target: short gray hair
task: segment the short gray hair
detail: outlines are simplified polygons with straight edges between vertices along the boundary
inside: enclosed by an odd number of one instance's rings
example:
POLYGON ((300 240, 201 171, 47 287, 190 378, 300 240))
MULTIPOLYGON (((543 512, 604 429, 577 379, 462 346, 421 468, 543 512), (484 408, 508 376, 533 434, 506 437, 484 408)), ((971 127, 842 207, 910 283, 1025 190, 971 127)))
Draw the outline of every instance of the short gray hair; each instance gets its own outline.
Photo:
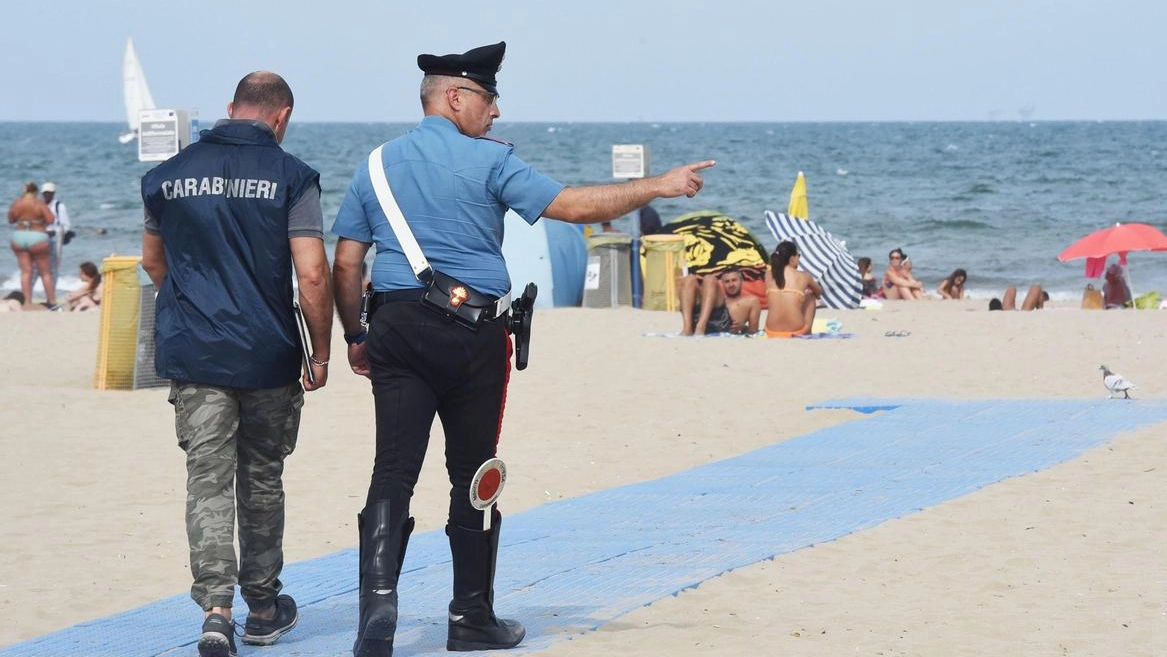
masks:
POLYGON ((461 79, 452 76, 434 75, 428 74, 423 77, 420 88, 420 98, 423 108, 429 107, 434 99, 439 95, 444 94, 445 90, 452 86, 452 82, 461 79))

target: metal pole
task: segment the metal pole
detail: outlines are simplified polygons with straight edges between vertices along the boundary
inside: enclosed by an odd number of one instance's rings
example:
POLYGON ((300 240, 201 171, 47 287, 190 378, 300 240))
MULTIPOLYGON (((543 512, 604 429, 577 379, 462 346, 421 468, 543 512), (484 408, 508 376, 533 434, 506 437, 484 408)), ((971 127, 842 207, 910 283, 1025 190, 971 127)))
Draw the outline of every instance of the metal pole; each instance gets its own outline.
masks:
POLYGON ((632 306, 635 308, 642 308, 642 286, 640 260, 639 254, 641 237, 640 230, 640 216, 641 210, 639 209, 633 213, 632 222, 632 226, 630 233, 632 237, 630 249, 631 269, 632 306))

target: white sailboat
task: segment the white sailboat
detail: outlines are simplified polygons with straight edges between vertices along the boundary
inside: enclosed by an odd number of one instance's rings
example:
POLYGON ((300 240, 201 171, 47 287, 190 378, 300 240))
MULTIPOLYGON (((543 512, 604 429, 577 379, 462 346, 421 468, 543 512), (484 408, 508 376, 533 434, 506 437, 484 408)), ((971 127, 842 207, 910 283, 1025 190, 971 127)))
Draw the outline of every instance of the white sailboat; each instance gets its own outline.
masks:
POLYGON ((155 109, 155 104, 148 86, 131 38, 128 38, 123 63, 123 91, 127 122, 129 131, 119 136, 119 141, 124 144, 132 141, 138 136, 139 122, 139 111, 145 109, 155 109))

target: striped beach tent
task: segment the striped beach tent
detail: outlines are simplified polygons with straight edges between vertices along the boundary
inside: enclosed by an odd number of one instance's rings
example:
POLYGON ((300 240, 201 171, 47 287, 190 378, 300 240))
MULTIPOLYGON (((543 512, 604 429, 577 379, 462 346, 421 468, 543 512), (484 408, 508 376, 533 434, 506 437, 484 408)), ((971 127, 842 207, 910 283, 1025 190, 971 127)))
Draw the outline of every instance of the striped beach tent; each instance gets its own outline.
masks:
POLYGON ((801 256, 800 267, 808 272, 823 288, 822 302, 829 308, 858 308, 862 294, 862 283, 857 264, 842 242, 810 220, 801 219, 768 210, 764 212, 766 225, 778 242, 789 240, 795 243, 801 256))

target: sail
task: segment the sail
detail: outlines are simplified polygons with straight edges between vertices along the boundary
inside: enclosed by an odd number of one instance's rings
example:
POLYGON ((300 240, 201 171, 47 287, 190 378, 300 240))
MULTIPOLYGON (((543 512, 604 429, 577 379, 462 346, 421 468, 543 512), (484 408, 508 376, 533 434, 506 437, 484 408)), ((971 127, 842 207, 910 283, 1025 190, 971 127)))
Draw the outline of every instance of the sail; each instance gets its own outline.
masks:
POLYGON ((131 37, 127 42, 123 65, 123 87, 125 108, 130 139, 137 134, 139 124, 139 111, 143 109, 154 109, 155 105, 133 45, 131 37))

